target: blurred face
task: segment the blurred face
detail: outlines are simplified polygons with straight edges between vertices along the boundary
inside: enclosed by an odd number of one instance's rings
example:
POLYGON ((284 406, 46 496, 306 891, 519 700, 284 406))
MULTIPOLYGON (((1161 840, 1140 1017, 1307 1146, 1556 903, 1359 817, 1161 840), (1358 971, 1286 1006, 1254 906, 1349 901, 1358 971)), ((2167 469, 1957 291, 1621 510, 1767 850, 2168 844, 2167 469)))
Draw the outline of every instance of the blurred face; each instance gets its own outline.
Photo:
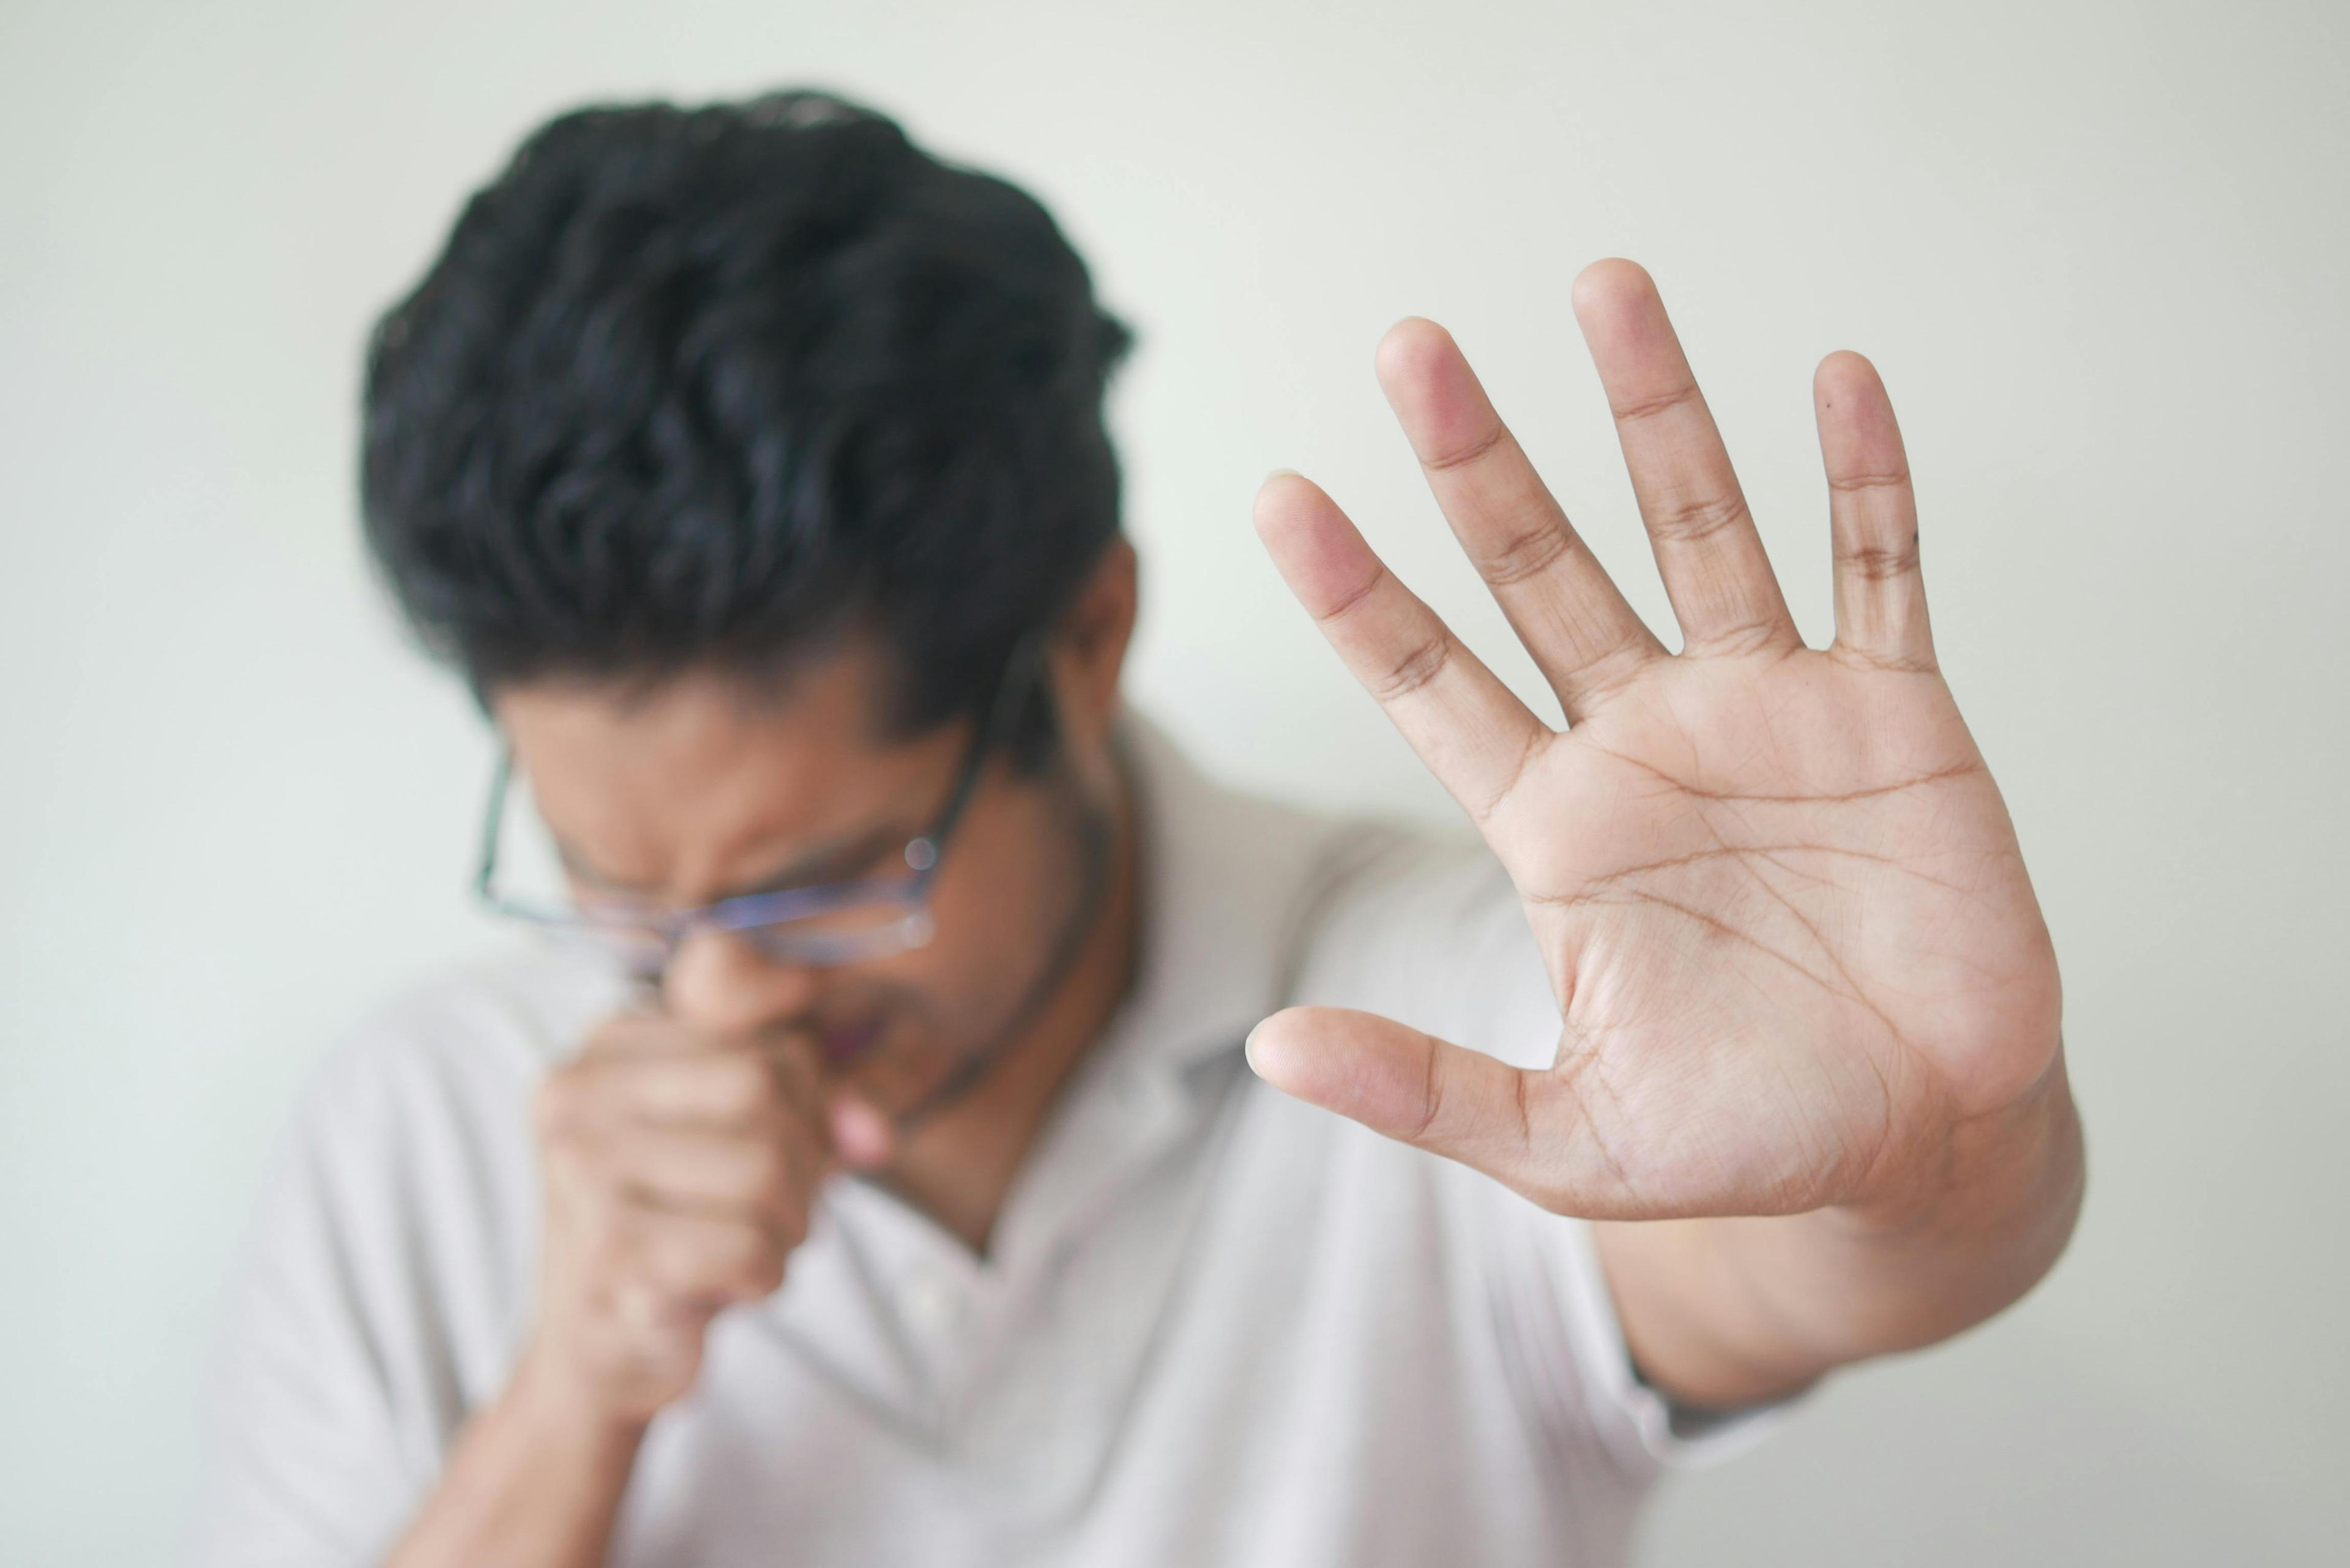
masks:
MULTIPOLYGON (((969 756, 975 725, 964 721, 910 740, 882 733, 882 653, 856 642, 795 668, 786 684, 762 689, 717 672, 683 675, 645 694, 555 680, 503 691, 493 704, 580 894, 683 909, 754 892, 903 875, 906 843, 933 827, 969 756)), ((684 1022, 727 1034, 805 1029, 837 1082, 893 1116, 930 1102, 976 1054, 993 1052, 1023 1026, 1085 919, 1100 878, 1119 785, 1107 742, 1123 628, 1107 667, 1083 637, 1055 645, 1050 662, 1062 741, 1055 758, 1029 775, 991 753, 939 863, 933 888, 934 936, 913 950, 833 966, 776 961, 732 933, 699 929, 681 945, 662 983, 663 1007, 684 1022)))

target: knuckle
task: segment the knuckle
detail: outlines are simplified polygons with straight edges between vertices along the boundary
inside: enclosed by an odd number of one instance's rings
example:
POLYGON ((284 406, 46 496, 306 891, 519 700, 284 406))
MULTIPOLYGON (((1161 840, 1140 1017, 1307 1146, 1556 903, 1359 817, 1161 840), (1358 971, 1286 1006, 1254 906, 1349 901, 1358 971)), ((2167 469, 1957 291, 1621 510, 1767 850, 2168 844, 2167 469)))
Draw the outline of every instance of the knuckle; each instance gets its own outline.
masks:
POLYGON ((1835 566, 1847 576, 1862 581, 1874 583, 1896 580, 1917 572, 1920 564, 1917 538, 1914 532, 1906 543, 1894 545, 1856 545, 1838 548, 1835 556, 1835 566))
POLYGON ((690 1294, 711 1272, 700 1250, 691 1244, 691 1238, 669 1231, 657 1231, 643 1238, 627 1254, 622 1274, 665 1302, 673 1297, 690 1294))
POLYGON ((1422 460, 1423 469, 1431 474, 1465 467, 1475 463, 1497 449, 1509 435, 1506 427, 1497 421, 1491 429, 1479 434, 1457 448, 1422 460))
POLYGON ((1611 415, 1618 424, 1638 423, 1684 407, 1699 398, 1699 389, 1692 380, 1680 384, 1661 394, 1620 404, 1611 404, 1611 415))
POLYGON ((1936 674, 1939 666, 1930 655, 1891 651, 1880 651, 1839 640, 1829 649, 1829 656, 1850 669, 1879 674, 1936 674))
POLYGON ((619 1226, 607 1225, 589 1243, 584 1258, 588 1276, 601 1282, 600 1295, 608 1298, 644 1293, 649 1282, 659 1278, 658 1258, 645 1238, 630 1234, 619 1226))
POLYGON ((1749 509, 1743 496, 1734 492, 1727 494, 1699 495, 1660 506, 1650 522, 1650 533, 1660 541, 1682 545, 1698 545, 1750 520, 1749 509))
POLYGON ((1339 597, 1336 601, 1315 613, 1316 621, 1326 627, 1333 626, 1360 608, 1372 602, 1375 595, 1389 581, 1389 576, 1384 563, 1376 563, 1375 567, 1363 581, 1339 597))
POLYGON ((1607 649, 1574 673, 1579 700, 1586 706, 1608 700, 1628 687, 1646 668, 1648 661, 1647 651, 1639 642, 1628 640, 1607 649))
POLYGON ((1438 1053, 1431 1043, 1428 1050, 1420 1106, 1415 1125, 1409 1132, 1408 1141, 1417 1142, 1426 1137, 1438 1124, 1445 1105, 1445 1079, 1438 1053))
POLYGON ((1697 657, 1737 659, 1766 654, 1783 648, 1788 634, 1784 624, 1775 618, 1767 616, 1736 620, 1706 628, 1703 637, 1692 637, 1684 651, 1697 657))
POLYGON ((777 1140, 762 1139, 748 1146, 742 1157, 741 1168, 744 1183, 754 1193, 769 1196, 787 1191, 793 1183, 793 1168, 786 1148, 777 1140))
POLYGON ((1441 632, 1418 644, 1388 667, 1387 673, 1372 684, 1372 694, 1381 703, 1392 702, 1418 691, 1438 677, 1451 660, 1454 647, 1451 637, 1441 632))
POLYGON ((1855 493, 1878 489, 1897 489, 1908 483, 1909 476, 1907 472, 1896 471, 1881 472, 1861 472, 1829 476, 1828 484, 1833 491, 1843 493, 1855 493))
POLYGON ((1565 528, 1546 522, 1517 535, 1477 562, 1481 575, 1493 588, 1508 587, 1535 576, 1547 570, 1569 551, 1574 540, 1565 528))
POLYGON ((644 1037, 649 1024, 653 1022, 648 1015, 635 1012, 623 1012, 608 1016, 588 1033, 577 1056, 567 1065, 574 1070, 580 1070, 623 1056, 644 1037))
POLYGON ((741 1116, 753 1116, 773 1104, 778 1089, 772 1068, 757 1054, 746 1051, 728 1053, 710 1058, 705 1067, 711 1082, 712 1097, 723 1113, 741 1116))
POLYGON ((599 1116, 596 1093, 577 1075, 563 1075, 540 1085, 533 1113, 540 1147, 549 1159, 567 1157, 588 1165, 608 1130, 599 1116))
POLYGON ((567 1211, 577 1211, 580 1206, 580 1199, 595 1188, 594 1168, 583 1152, 567 1140, 551 1142, 545 1148, 542 1161, 545 1179, 551 1198, 564 1203, 567 1211))

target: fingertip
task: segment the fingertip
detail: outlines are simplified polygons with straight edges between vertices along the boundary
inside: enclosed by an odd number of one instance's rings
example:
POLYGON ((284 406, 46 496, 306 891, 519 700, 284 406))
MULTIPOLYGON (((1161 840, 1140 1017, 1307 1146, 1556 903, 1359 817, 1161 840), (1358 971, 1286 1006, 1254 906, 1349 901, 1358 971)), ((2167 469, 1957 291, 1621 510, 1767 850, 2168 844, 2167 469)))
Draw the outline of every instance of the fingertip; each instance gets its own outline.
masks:
POLYGON ((1461 352, 1449 330, 1427 317, 1409 316, 1396 322, 1382 335, 1374 354, 1374 370, 1384 388, 1430 373, 1461 352))
POLYGON ((1281 1087, 1289 1064, 1285 1032, 1279 1023, 1284 1014, 1275 1014, 1261 1022, 1250 1032, 1244 1042, 1244 1056, 1252 1071, 1275 1087, 1281 1087))
POLYGON ((1262 1079, 1287 1095, 1326 1106, 1343 1099, 1345 1052, 1331 1049, 1345 1044, 1347 1024, 1364 1016, 1338 1009, 1305 1007, 1283 1010, 1262 1021, 1247 1038, 1244 1048, 1249 1065, 1262 1079))
POLYGON ((1256 532, 1281 576, 1305 607, 1317 618, 1360 595, 1382 570, 1378 559, 1336 503, 1309 479, 1295 476, 1271 483, 1260 493, 1255 512, 1256 532))
POLYGON ((1837 397, 1874 389, 1882 391, 1882 378, 1873 362, 1856 351, 1839 348, 1825 356, 1814 370, 1814 392, 1823 406, 1827 406, 1837 397))
POLYGON ((1310 516, 1316 501, 1324 497, 1319 486, 1294 470, 1283 468, 1272 471, 1259 485, 1252 507, 1252 521, 1259 538, 1270 545, 1310 516))
POLYGON ((1627 257, 1606 257, 1590 263, 1578 273, 1570 289, 1571 304, 1578 317, 1592 310, 1631 297, 1659 294, 1653 278, 1645 267, 1627 257))
POLYGON ((1852 350, 1838 350, 1825 357, 1815 370, 1814 389, 1815 420, 1832 478, 1846 472, 1882 474, 1907 470, 1898 421, 1879 371, 1868 358, 1852 350))

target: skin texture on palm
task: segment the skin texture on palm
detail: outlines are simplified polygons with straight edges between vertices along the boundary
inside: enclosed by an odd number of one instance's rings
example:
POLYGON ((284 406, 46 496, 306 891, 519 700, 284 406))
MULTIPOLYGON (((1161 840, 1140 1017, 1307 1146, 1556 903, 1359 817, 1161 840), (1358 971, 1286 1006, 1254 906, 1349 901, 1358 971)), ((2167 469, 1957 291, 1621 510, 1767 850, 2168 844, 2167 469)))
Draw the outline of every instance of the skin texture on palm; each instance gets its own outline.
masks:
POLYGON ((1548 1070, 1523 1071, 1366 1013, 1299 1008, 1267 1020, 1251 1040, 1251 1061, 1277 1087, 1485 1171, 1555 1211, 1622 1221, 1804 1216, 1808 1231, 1685 1226, 1602 1249, 1638 1351, 1649 1318, 1679 1320, 1698 1348, 1662 1343, 1663 1381, 1717 1402, 1779 1391, 1845 1360, 1956 1331, 1950 1303, 1964 1296, 1972 1322, 2028 1287, 2060 1250, 2078 1198, 2077 1133, 2063 1091, 2056 963, 2006 810, 1935 663, 1918 566, 1915 506, 1898 430, 1875 369, 1856 354, 1825 359, 1814 389, 1831 501, 1838 635, 1825 650, 1803 646, 1722 446, 1651 281, 1633 264, 1613 260, 1586 270, 1574 296, 1685 648, 1669 656, 1585 547, 1440 327, 1407 320, 1380 345, 1379 376, 1447 519, 1564 706, 1566 732, 1545 726, 1382 565, 1329 496, 1295 474, 1269 480, 1257 503, 1259 532, 1302 605, 1482 832, 1520 891, 1561 1006, 1559 1054, 1548 1070), (1772 1279, 1773 1269, 1838 1269, 1846 1242, 1856 1267, 1898 1268, 1942 1301, 1914 1316, 1874 1312, 1848 1336, 1800 1320, 1806 1290, 1886 1286, 1887 1281, 1772 1279), (1773 1326, 1692 1322, 1686 1279, 1728 1272, 1718 1314, 1782 1316, 1773 1326), (2022 1189, 1972 1165, 2014 1162, 2019 1138, 2047 1168, 2022 1189), (1985 1288, 1952 1290, 1954 1260, 1985 1288), (1918 1237, 1959 1237, 1924 1258, 1918 1237))

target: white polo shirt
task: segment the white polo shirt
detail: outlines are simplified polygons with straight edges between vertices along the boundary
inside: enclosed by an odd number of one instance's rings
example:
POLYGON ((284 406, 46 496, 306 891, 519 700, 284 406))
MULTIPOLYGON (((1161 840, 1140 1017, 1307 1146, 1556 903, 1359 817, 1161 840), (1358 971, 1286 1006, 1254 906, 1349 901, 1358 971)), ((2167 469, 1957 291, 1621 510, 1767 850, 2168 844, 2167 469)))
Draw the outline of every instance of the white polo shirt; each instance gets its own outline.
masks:
MULTIPOLYGON (((1137 986, 1065 1092, 1009 1194, 985 1259, 873 1185, 835 1182, 779 1293, 716 1321, 697 1389, 655 1420, 631 1479, 610 1561, 622 1565, 1002 1564, 1369 1568, 1369 1564, 1609 1564, 1624 1561, 1637 1501, 1660 1467, 1744 1440, 1752 1421, 1690 1439, 1632 1374, 1585 1224, 1546 1214, 1486 1179, 1278 1095, 1247 1071, 1241 1044, 1257 1020, 1294 1001, 1367 1007, 1521 1063, 1549 1060, 1557 1012, 1513 888, 1480 846, 1333 819, 1224 790, 1197 774, 1161 734, 1130 714, 1125 730, 1143 808, 1143 935, 1137 986)), ((565 955, 532 949, 430 988, 373 1019, 321 1072, 271 1179, 235 1299, 216 1388, 213 1468, 193 1560, 221 1568, 372 1564, 423 1501, 467 1413, 498 1395, 530 1324, 539 1203, 528 1110, 535 1082, 620 1000, 617 981, 565 955)))

